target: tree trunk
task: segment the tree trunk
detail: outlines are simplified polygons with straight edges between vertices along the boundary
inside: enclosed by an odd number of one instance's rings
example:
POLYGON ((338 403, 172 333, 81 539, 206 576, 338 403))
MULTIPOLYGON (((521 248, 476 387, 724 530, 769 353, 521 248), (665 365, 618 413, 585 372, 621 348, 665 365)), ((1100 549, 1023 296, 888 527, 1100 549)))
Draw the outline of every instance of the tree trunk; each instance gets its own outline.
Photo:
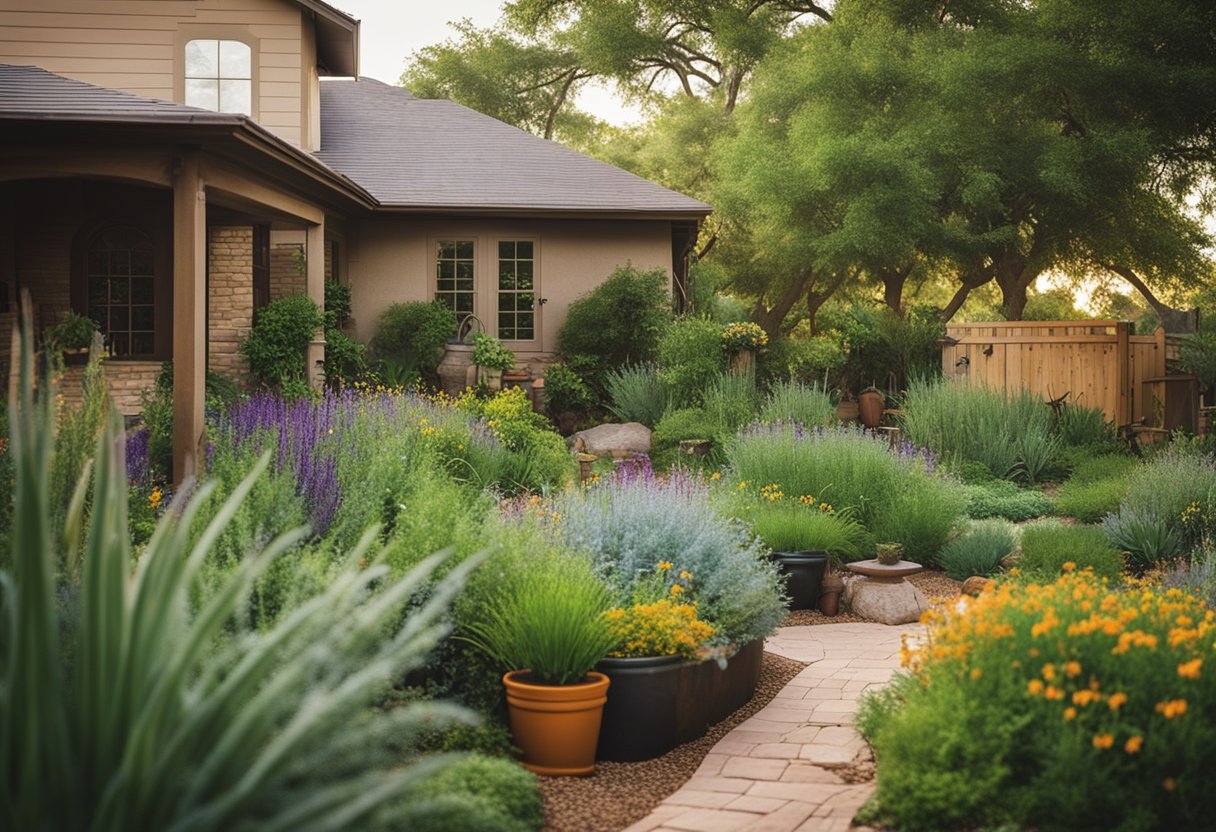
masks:
POLYGON ((1187 333, 1195 331, 1195 323, 1194 316, 1190 311, 1173 308, 1158 299, 1140 277, 1130 268, 1116 264, 1102 263, 1103 267, 1121 277, 1140 293, 1157 314, 1167 332, 1187 333))
POLYGON ((943 323, 949 322, 966 301, 971 291, 991 281, 994 276, 991 267, 983 268, 978 267, 960 275, 962 282, 950 301, 941 313, 941 319, 943 323))
POLYGON ((763 299, 758 300, 751 316, 753 321, 761 326, 769 336, 770 340, 779 336, 781 324, 802 294, 810 278, 808 273, 791 282, 772 307, 766 309, 763 299))
POLYGON ((902 318, 904 314, 902 295, 906 282, 912 270, 912 265, 895 268, 884 268, 879 271, 879 277, 883 284, 883 294, 886 305, 898 316, 902 318))

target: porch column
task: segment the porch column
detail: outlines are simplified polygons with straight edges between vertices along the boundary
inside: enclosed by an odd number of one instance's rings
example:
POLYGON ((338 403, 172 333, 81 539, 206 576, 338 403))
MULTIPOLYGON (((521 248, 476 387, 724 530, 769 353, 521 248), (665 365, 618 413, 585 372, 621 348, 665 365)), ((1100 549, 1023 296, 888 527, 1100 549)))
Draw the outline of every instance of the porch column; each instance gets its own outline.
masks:
POLYGON ((178 159, 173 184, 174 237, 173 250, 173 422, 173 472, 175 485, 197 474, 197 460, 204 429, 205 374, 206 368, 206 198, 197 155, 191 154, 178 159))
MULTIPOLYGON (((306 234, 306 293, 320 308, 324 309, 324 222, 323 217, 320 223, 308 226, 306 234)), ((319 327, 307 349, 306 364, 306 376, 312 389, 321 389, 324 384, 324 375, 323 364, 325 352, 324 329, 319 327)))

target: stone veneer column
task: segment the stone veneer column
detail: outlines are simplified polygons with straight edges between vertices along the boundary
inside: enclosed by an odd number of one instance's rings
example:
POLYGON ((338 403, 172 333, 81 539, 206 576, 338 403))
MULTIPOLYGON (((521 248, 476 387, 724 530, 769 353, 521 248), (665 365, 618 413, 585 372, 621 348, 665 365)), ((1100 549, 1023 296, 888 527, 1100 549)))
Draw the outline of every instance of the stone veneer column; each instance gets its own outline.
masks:
POLYGON ((251 226, 237 227, 211 227, 209 234, 208 248, 209 266, 209 338, 208 361, 210 370, 237 380, 245 380, 248 374, 248 365, 239 350, 240 343, 248 337, 252 325, 253 307, 253 230, 251 226))

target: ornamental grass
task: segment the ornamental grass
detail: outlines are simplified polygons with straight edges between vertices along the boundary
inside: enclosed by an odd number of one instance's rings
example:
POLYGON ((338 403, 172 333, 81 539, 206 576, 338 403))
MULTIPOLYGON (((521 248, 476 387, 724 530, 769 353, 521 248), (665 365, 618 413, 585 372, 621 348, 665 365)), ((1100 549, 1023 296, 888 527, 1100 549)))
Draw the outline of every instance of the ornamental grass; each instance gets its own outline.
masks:
POLYGON ((1004 824, 1042 830, 1209 829, 1216 805, 1209 774, 1216 762, 1216 658, 1216 615, 1200 600, 1177 589, 1164 590, 1144 583, 1121 589, 1087 572, 1072 571, 1047 584, 1006 580, 972 600, 927 614, 928 636, 920 646, 903 651, 908 674, 864 703, 860 724, 877 752, 879 812, 901 830, 940 830, 1004 824))

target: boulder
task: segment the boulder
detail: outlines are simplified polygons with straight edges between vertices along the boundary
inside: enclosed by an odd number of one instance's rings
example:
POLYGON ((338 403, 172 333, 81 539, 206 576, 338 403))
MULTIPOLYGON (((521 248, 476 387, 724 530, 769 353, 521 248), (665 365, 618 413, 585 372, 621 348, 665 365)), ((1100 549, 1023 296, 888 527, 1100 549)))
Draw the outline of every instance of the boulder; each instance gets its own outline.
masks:
POLYGON ((609 454, 620 458, 634 454, 649 454, 651 447, 651 430, 640 423, 630 422, 621 424, 612 423, 600 425, 574 434, 574 449, 579 452, 601 455, 609 454))
POLYGON ((895 581, 858 577, 850 585, 850 605, 854 614, 889 625, 896 625, 918 621, 922 613, 929 609, 929 602, 925 595, 912 584, 904 580, 895 581))
POLYGON ((963 583, 961 589, 962 593, 969 596, 978 597, 984 589, 991 581, 987 578, 979 576, 973 576, 966 579, 963 583))

